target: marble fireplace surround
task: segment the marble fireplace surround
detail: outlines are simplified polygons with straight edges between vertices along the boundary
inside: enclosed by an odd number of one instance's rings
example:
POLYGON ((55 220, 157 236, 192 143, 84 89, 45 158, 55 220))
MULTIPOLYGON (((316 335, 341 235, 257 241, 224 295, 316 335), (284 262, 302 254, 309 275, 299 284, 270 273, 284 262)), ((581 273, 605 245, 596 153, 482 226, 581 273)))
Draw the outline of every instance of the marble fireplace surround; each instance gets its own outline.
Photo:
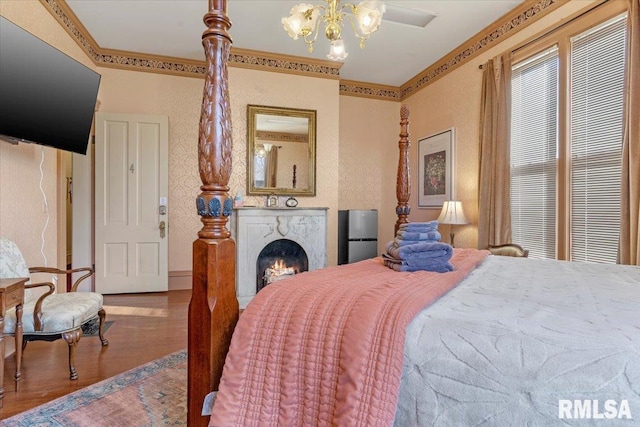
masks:
POLYGON ((256 278, 257 260, 260 253, 265 246, 274 241, 281 239, 287 239, 296 242, 303 248, 307 255, 309 271, 326 267, 327 263, 326 237, 327 229, 327 208, 255 208, 248 207, 234 209, 231 217, 230 226, 232 237, 236 243, 236 291, 240 307, 244 309, 256 293, 256 278))

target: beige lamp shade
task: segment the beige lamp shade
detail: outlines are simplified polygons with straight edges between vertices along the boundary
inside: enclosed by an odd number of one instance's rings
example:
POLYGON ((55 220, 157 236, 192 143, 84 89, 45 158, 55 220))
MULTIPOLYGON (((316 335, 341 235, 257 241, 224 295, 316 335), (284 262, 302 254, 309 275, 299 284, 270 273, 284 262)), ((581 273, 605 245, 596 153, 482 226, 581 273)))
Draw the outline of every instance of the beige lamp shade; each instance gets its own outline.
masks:
POLYGON ((462 205, 460 201, 445 201, 443 205, 441 213, 437 219, 439 223, 444 224, 451 224, 450 235, 450 243, 453 248, 454 245, 454 225, 459 225, 468 224, 469 222, 466 218, 463 211, 462 205))
POLYGON ((441 213, 437 219, 439 223, 444 224, 452 224, 457 225, 468 224, 469 222, 466 218, 463 211, 462 204, 460 201, 445 201, 443 205, 441 213))

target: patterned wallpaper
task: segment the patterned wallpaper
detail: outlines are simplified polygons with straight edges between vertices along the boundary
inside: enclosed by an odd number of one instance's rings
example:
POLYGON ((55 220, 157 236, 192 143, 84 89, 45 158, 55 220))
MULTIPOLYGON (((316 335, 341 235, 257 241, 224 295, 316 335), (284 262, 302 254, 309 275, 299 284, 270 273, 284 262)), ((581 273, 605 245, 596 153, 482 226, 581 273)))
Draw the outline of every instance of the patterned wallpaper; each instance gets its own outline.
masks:
POLYGON ((393 226, 396 220, 395 209, 397 202, 395 194, 398 159, 398 150, 400 111, 400 102, 376 100, 341 95, 340 100, 339 209, 377 209, 379 218, 378 229, 378 242, 379 252, 383 252, 384 244, 393 238, 393 226))
POLYGON ((117 113, 150 114, 165 115, 169 117, 169 190, 168 201, 169 271, 178 270, 191 270, 191 244, 196 238, 201 225, 195 210, 195 198, 198 193, 201 183, 198 172, 197 153, 198 129, 203 83, 202 79, 191 78, 99 68, 102 78, 99 96, 102 102, 100 112, 117 113))
MULTIPOLYGON (((44 252, 48 266, 64 266, 64 259, 58 265, 57 252, 57 199, 56 190, 57 168, 57 150, 37 145, 20 143, 17 147, 0 140, 0 234, 13 240, 17 243, 29 265, 44 265, 44 259, 41 253, 41 235, 44 230, 44 252), (40 192, 40 166, 41 162, 43 171, 42 185, 45 196, 40 192), (45 231, 47 214, 44 210, 44 196, 48 202, 48 224, 45 231)), ((91 68, 96 69, 77 44, 37 0, 3 0, 0 4, 0 14, 20 26, 91 68)))
MULTIPOLYGON (((108 112, 167 115, 169 119, 169 271, 191 270, 191 246, 201 225, 195 210, 195 200, 201 184, 197 162, 197 140, 203 84, 203 79, 126 71, 107 68, 99 68, 102 78, 100 97, 102 103, 100 112, 108 112)), ((317 197, 299 197, 299 206, 314 206, 330 207, 334 213, 337 206, 337 170, 329 166, 337 163, 338 128, 331 123, 338 123, 338 81, 236 68, 230 68, 229 72, 230 100, 232 111, 233 144, 232 157, 232 173, 229 184, 231 197, 240 189, 245 196, 245 204, 264 205, 265 196, 246 196, 246 104, 254 104, 318 110, 317 161, 317 197)), ((329 260, 337 258, 336 238, 329 237, 329 260)), ((329 229, 334 230, 337 226, 329 220, 329 229)))
MULTIPOLYGON (((362 208, 379 208, 382 224, 388 222, 387 213, 395 203, 399 106, 398 99, 381 101, 340 95, 341 88, 338 80, 232 67, 229 71, 230 78, 233 136, 233 170, 230 182, 231 195, 246 187, 246 104, 255 104, 318 109, 317 164, 317 197, 298 199, 301 207, 329 207, 329 265, 336 263, 337 209, 362 208)), ((170 170, 169 219, 170 271, 191 270, 191 245, 201 225, 193 207, 200 184, 197 168, 197 134, 203 82, 198 78, 96 67, 38 0, 2 0, 0 13, 102 74, 103 78, 99 95, 103 112, 162 114, 169 116, 170 140, 170 170)), ((411 166, 415 168, 418 139, 451 126, 456 128, 456 196, 465 203, 466 213, 472 222, 476 222, 477 128, 481 74, 477 65, 561 20, 587 3, 569 2, 515 35, 493 45, 473 60, 409 96, 406 102, 411 110, 411 166)), ((16 147, 0 142, 0 233, 16 238, 30 260, 39 261, 39 235, 44 219, 38 185, 41 147, 24 144, 16 147), (31 224, 19 228, 15 224, 31 224)), ((48 229, 46 251, 50 264, 55 263, 55 182, 56 160, 54 150, 44 149, 45 191, 50 202, 50 225, 48 229)), ((458 228, 456 241, 463 245, 473 246, 477 237, 474 224, 458 228)), ((439 212, 412 207, 411 220, 434 219, 439 212)), ((245 203, 261 205, 265 198, 245 196, 245 203)), ((380 225, 380 240, 384 240, 388 231, 380 225)), ((416 190, 415 177, 411 187, 416 190)))
MULTIPOLYGON (((411 183, 414 196, 410 198, 411 213, 409 217, 410 221, 427 221, 438 217, 441 209, 418 208, 416 200, 418 187, 417 154, 420 139, 450 128, 454 128, 454 198, 462 201, 465 214, 472 224, 477 224, 477 184, 479 101, 481 91, 482 71, 471 65, 464 65, 457 71, 440 79, 407 100, 407 104, 412 111, 429 111, 429 114, 415 115, 411 122, 413 138, 410 153, 410 163, 414 170, 411 183)), ((456 226, 456 246, 475 246, 477 238, 477 230, 474 225, 468 226, 456 226)), ((443 241, 449 242, 449 225, 441 225, 440 230, 443 236, 443 241)))
POLYGON ((0 140, 0 219, 0 234, 16 242, 29 266, 45 266, 45 260, 41 252, 42 234, 44 234, 44 254, 48 267, 57 267, 58 263, 56 250, 57 234, 56 164, 56 150, 39 145, 22 143, 15 146, 0 140), (40 189, 40 165, 42 161, 42 185, 44 197, 40 189), (45 197, 48 205, 48 213, 44 211, 45 197))
POLYGON ((335 264, 337 259, 337 218, 338 196, 338 169, 334 166, 338 164, 339 130, 339 103, 338 80, 333 80, 237 68, 229 68, 230 90, 230 99, 232 110, 233 136, 233 170, 230 185, 232 196, 240 189, 245 196, 244 204, 261 206, 265 204, 265 196, 246 196, 246 108, 248 104, 317 110, 316 165, 316 197, 298 197, 298 207, 328 207, 328 233, 327 240, 329 265, 335 264))

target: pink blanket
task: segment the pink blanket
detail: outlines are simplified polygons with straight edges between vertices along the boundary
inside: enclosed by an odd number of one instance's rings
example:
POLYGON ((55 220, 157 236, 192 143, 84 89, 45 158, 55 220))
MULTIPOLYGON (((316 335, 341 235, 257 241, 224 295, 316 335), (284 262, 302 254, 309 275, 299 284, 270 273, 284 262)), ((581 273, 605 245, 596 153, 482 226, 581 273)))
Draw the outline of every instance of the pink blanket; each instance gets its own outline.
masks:
POLYGON ((379 258, 353 264, 308 272, 273 283, 262 290, 242 314, 235 330, 209 426, 289 426, 300 425, 389 426, 393 423, 403 363, 405 328, 417 313, 450 290, 484 260, 489 252, 472 249, 455 249, 451 262, 456 270, 446 273, 421 272, 404 273, 394 271, 384 266, 379 258))

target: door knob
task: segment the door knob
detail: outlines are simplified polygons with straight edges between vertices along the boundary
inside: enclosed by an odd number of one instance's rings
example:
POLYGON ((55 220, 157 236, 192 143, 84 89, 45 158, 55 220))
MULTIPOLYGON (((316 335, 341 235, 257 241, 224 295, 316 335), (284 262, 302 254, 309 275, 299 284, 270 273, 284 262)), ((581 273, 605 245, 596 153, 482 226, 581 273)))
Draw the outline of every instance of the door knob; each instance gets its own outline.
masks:
POLYGON ((159 225, 160 233, 160 237, 163 238, 165 237, 166 224, 165 221, 161 221, 159 225))

